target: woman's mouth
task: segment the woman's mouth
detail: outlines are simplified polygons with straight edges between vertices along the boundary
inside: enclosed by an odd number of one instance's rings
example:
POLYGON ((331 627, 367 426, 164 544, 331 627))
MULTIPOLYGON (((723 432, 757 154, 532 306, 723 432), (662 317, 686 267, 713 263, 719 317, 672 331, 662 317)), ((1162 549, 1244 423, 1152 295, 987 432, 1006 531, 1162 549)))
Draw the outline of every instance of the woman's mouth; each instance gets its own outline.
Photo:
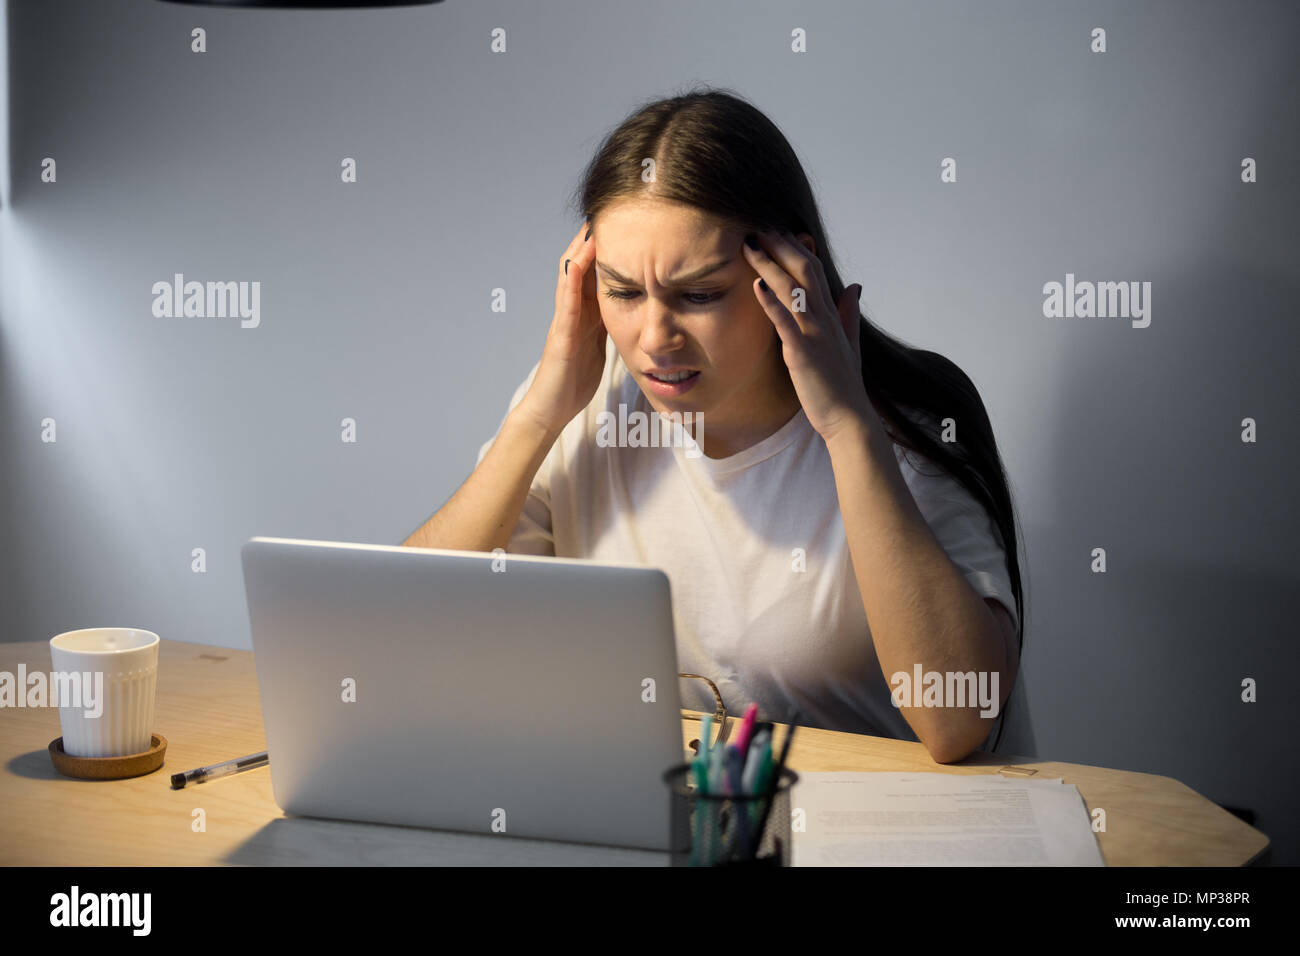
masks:
POLYGON ((683 394, 695 385, 701 373, 699 369, 676 368, 678 369, 660 369, 646 370, 644 374, 647 382, 651 389, 658 394, 671 397, 683 394))

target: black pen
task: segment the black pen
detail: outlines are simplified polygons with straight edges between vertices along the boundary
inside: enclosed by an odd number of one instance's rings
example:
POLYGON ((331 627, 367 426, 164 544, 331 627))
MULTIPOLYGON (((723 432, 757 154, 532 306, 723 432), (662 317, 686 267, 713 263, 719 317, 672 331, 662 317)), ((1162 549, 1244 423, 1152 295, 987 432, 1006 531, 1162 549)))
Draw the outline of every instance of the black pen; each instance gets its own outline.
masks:
MULTIPOLYGON (((757 859, 769 815, 780 785, 791 743, 795 730, 795 721, 799 715, 797 710, 791 719, 778 761, 768 786, 763 809, 756 832, 752 838, 748 859, 757 859)), ((780 840, 776 843, 778 857, 780 852, 780 840)))
POLYGON ((195 784, 207 782, 218 778, 268 765, 269 761, 268 751, 230 760, 210 766, 171 775, 172 789, 180 789, 191 783, 195 784))

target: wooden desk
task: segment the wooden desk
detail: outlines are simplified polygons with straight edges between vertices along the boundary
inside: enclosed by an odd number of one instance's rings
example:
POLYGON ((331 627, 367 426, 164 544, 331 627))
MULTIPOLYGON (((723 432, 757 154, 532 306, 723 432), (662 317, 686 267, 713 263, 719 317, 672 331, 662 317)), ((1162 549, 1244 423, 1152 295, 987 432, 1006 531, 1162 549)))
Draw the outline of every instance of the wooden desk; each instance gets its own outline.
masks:
MULTIPOLYGON (((164 640, 161 644, 155 727, 169 742, 164 768, 140 778, 99 782, 65 778, 53 769, 47 744, 61 734, 57 709, 2 709, 0 717, 0 865, 494 865, 664 865, 668 857, 661 853, 285 816, 273 800, 269 768, 173 792, 169 774, 267 749, 252 652, 164 640), (192 832, 193 809, 206 811, 206 832, 192 832)), ((1267 837, 1176 780, 1162 776, 978 753, 957 766, 935 764, 920 743, 801 728, 791 749, 791 766, 798 771, 911 771, 987 774, 1011 766, 1076 785, 1090 808, 1105 807, 1108 831, 1098 835, 1108 865, 1236 866, 1251 862, 1269 846, 1267 837)), ((48 641, 0 644, 0 669, 16 674, 19 661, 30 671, 51 669, 48 641)), ((698 735, 699 723, 684 721, 684 741, 698 735)))

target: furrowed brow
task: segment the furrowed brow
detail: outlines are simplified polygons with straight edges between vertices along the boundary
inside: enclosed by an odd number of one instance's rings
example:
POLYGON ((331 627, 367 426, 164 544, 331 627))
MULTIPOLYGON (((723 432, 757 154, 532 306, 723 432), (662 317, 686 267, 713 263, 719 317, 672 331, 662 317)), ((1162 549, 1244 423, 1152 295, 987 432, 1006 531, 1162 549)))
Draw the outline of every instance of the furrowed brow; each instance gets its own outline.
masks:
MULTIPOLYGON (((670 286, 680 286, 703 278, 729 265, 734 261, 734 256, 714 263, 688 274, 671 278, 664 284, 670 286)), ((613 269, 597 260, 595 264, 611 280, 628 285, 636 285, 635 281, 630 279, 613 269)))

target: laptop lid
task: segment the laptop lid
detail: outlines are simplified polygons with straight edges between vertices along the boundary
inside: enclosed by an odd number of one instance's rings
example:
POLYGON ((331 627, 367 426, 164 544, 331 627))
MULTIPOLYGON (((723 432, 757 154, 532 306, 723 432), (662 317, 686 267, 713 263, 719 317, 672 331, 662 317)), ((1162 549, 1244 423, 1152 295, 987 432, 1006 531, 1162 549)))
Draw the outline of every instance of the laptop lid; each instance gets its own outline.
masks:
POLYGON ((274 796, 283 811, 302 815, 661 850, 669 846, 669 795, 661 774, 685 758, 668 578, 659 569, 567 559, 263 537, 254 537, 241 550, 274 796))

